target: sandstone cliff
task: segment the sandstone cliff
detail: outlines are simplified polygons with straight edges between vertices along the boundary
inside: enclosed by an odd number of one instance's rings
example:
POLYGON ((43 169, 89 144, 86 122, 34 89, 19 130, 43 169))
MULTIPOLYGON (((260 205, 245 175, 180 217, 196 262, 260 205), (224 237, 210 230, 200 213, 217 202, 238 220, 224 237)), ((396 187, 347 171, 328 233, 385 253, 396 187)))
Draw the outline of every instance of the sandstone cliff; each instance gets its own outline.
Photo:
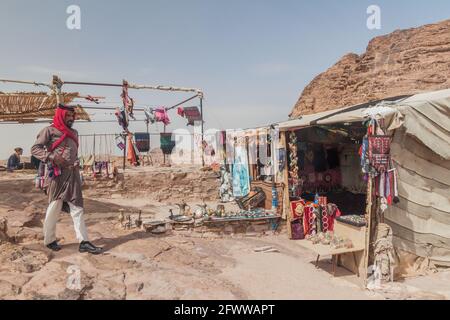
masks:
POLYGON ((304 115, 375 100, 407 94, 450 88, 450 19, 442 22, 411 29, 396 31, 390 34, 374 38, 369 42, 366 52, 361 55, 351 53, 344 56, 333 66, 323 73, 317 76, 303 91, 290 116, 294 118, 304 115))

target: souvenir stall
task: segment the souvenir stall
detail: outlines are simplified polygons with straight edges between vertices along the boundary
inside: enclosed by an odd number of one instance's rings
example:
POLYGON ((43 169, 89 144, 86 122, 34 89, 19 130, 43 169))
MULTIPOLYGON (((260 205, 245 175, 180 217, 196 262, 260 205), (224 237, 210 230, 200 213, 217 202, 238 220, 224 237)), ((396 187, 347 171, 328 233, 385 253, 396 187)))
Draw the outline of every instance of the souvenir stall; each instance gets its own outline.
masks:
POLYGON ((333 272, 336 267, 338 257, 341 257, 341 263, 347 263, 342 260, 351 258, 349 266, 357 275, 363 267, 366 226, 365 210, 366 200, 366 183, 361 174, 358 150, 366 129, 359 123, 354 124, 322 126, 312 126, 302 129, 289 131, 287 136, 288 156, 288 161, 286 169, 288 173, 287 190, 290 206, 290 210, 288 227, 292 239, 301 240, 303 245, 317 253, 317 264, 320 256, 331 255, 333 262, 333 272))
POLYGON ((227 212, 220 210, 212 210, 212 214, 205 219, 205 224, 211 226, 217 226, 217 224, 233 226, 238 229, 252 223, 259 223, 267 226, 273 230, 277 228, 281 217, 282 188, 274 183, 273 163, 272 156, 274 152, 270 150, 272 146, 267 127, 257 129, 236 131, 232 130, 217 133, 216 137, 219 153, 223 158, 220 174, 221 184, 219 190, 220 199, 223 203, 235 201, 239 209, 232 212, 227 212))
POLYGON ((225 133, 219 133, 219 141, 226 140, 224 156, 225 169, 231 174, 232 180, 232 190, 234 198, 242 198, 248 196, 252 196, 259 192, 263 194, 263 198, 257 206, 269 210, 275 210, 277 214, 281 214, 282 210, 283 196, 283 191, 277 168, 273 165, 278 162, 278 132, 273 132, 267 127, 262 128, 252 129, 240 131, 228 131, 225 133))
POLYGON ((263 192, 265 196, 265 200, 262 206, 266 209, 276 210, 277 214, 281 215, 283 203, 283 189, 282 180, 280 180, 278 164, 279 166, 278 132, 269 127, 263 127, 251 131, 247 133, 247 140, 249 152, 251 152, 252 156, 251 168, 253 173, 251 177, 251 188, 260 188, 263 192))
POLYGON ((283 207, 287 218, 289 238, 299 240, 298 244, 313 251, 317 254, 316 266, 322 256, 331 256, 333 275, 339 264, 366 280, 369 262, 373 263, 373 247, 369 245, 374 231, 373 218, 378 210, 383 210, 396 201, 397 189, 397 177, 390 158, 389 149, 392 132, 388 132, 383 117, 363 114, 361 110, 368 106, 364 105, 356 108, 329 111, 278 124, 281 132, 281 139, 286 147, 287 164, 284 168, 284 180, 287 186, 284 193, 284 199, 287 205, 283 207))

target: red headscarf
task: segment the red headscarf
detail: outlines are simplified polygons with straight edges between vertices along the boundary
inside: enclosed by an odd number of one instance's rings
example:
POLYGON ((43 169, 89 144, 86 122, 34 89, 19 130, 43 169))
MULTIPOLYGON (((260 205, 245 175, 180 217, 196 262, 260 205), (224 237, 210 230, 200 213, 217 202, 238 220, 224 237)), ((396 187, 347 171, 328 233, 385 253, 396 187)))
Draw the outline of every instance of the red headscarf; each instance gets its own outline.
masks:
POLYGON ((65 123, 64 120, 67 112, 69 111, 73 111, 73 108, 62 106, 64 105, 59 105, 56 109, 52 125, 54 127, 63 133, 63 134, 58 140, 53 143, 51 147, 51 151, 55 150, 66 138, 68 138, 72 139, 76 144, 78 148, 78 138, 72 131, 65 123))

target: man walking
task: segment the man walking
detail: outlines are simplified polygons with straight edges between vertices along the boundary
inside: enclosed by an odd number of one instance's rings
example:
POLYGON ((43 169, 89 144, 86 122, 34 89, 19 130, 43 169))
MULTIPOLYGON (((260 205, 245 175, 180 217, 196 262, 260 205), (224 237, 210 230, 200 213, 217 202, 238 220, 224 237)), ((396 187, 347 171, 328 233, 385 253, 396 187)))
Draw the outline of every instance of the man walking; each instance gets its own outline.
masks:
POLYGON ((73 220, 76 236, 80 243, 79 252, 88 252, 94 254, 98 254, 102 252, 102 248, 97 247, 88 241, 88 237, 84 219, 83 199, 81 187, 81 182, 79 170, 78 153, 78 132, 72 128, 75 118, 75 111, 73 107, 60 104, 56 110, 52 125, 45 128, 38 134, 37 139, 31 150, 32 155, 41 161, 46 162, 48 166, 48 170, 46 178, 46 188, 49 199, 49 204, 44 223, 44 244, 50 249, 54 251, 59 251, 62 247, 57 243, 56 236, 56 224, 61 210, 70 212, 73 220))

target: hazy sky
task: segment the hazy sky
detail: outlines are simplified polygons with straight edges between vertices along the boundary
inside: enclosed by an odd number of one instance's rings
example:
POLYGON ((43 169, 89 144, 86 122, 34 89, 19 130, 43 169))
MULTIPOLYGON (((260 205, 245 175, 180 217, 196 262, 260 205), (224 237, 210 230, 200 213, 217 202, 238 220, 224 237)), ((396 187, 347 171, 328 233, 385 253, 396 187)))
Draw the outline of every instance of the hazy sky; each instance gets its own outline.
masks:
MULTIPOLYGON (((170 85, 201 88, 205 93, 205 112, 206 126, 219 129, 257 126, 287 119, 288 115, 304 87, 318 74, 324 71, 348 52, 363 53, 370 38, 393 31, 439 21, 449 18, 450 0, 423 1, 399 0, 380 1, 374 0, 307 1, 205 0, 154 1, 52 0, 29 1, 17 0, 0 0, 0 78, 34 80, 50 82, 52 74, 57 74, 67 81, 121 82, 124 78, 133 83, 170 85), (66 26, 66 8, 73 3, 81 7, 81 30, 69 30, 66 26), (367 7, 373 3, 381 7, 381 30, 370 30, 366 27, 367 7)), ((7 158, 14 146, 23 146, 27 155, 37 132, 43 125, 0 125, 0 158, 7 158)), ((190 95, 152 92, 130 91, 138 105, 157 105, 170 106, 190 95)), ((119 101, 120 88, 81 87, 65 86, 65 90, 94 95, 106 96, 108 101, 119 101)), ((117 123, 76 124, 80 133, 103 133, 120 131, 117 123)), ((31 86, 19 86, 0 83, 0 91, 37 90, 31 86)), ((94 119, 115 119, 108 112, 90 110, 94 119)), ((185 127, 185 121, 172 112, 173 123, 170 128, 185 127)), ((130 127, 134 131, 141 131, 146 127, 141 123, 130 127)), ((158 132, 163 127, 155 126, 151 131, 158 132)))

